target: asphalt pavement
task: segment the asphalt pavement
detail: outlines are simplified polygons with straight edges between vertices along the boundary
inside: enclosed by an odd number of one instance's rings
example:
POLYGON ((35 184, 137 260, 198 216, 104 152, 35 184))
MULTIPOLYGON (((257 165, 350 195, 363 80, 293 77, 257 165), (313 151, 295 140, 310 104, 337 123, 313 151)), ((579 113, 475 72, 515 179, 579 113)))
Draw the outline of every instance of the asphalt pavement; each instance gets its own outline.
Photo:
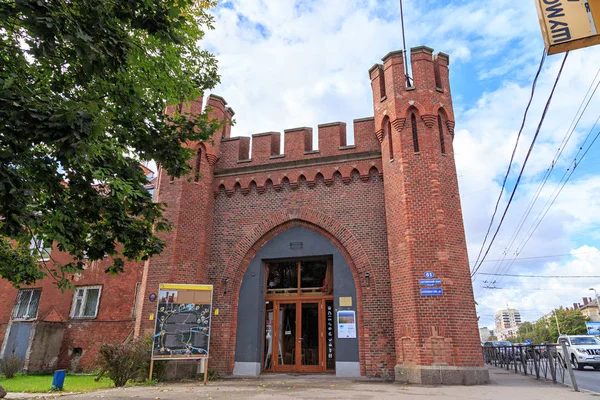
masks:
MULTIPOLYGON (((600 370, 595 370, 591 367, 585 367, 583 371, 574 370, 575 378, 580 389, 584 389, 600 393, 600 370)), ((570 385, 570 379, 566 382, 570 385)), ((567 377, 568 379, 568 372, 567 377)))
MULTIPOLYGON (((324 399, 370 400, 395 400, 400 399, 413 400, 499 400, 516 399, 539 400, 587 400, 597 399, 596 395, 589 393, 576 393, 564 386, 522 375, 513 372, 489 367, 491 384, 478 386, 414 386, 370 381, 366 379, 356 381, 320 375, 316 376, 290 376, 283 374, 277 374, 256 379, 228 379, 210 382, 206 387, 199 382, 184 382, 103 390, 81 394, 64 396, 59 400, 87 400, 91 399, 114 400, 133 398, 137 400, 195 400, 199 399, 228 400, 260 400, 283 399, 306 400, 324 399)), ((23 398, 22 394, 10 393, 8 399, 23 398)), ((48 400, 60 396, 60 394, 50 394, 45 396, 44 400, 48 400)), ((590 376, 598 374, 591 371, 590 376)), ((579 371, 585 374, 589 371, 579 371)))

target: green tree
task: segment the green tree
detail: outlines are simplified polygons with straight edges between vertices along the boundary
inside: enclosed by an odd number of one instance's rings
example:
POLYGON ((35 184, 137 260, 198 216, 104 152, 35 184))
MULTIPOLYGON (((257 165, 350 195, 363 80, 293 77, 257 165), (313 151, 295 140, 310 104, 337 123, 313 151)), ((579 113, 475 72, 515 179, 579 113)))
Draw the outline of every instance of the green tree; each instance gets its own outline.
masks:
MULTIPOLYGON (((587 318, 578 310, 573 309, 567 310, 562 308, 562 307, 553 311, 558 319, 558 322, 560 326, 560 333, 567 335, 583 335, 587 334, 586 322, 587 318)), ((556 323, 556 318, 551 318, 549 326, 550 334, 554 342, 558 341, 559 333, 556 323)))
POLYGON ((520 343, 527 342, 525 341, 530 340, 533 342, 534 323, 533 325, 531 322, 526 321, 521 324, 518 329, 517 337, 515 342, 520 343))
POLYGON ((109 255, 113 261, 107 272, 122 272, 125 259, 144 260, 162 251, 165 245, 158 234, 171 226, 162 216, 163 205, 154 203, 145 189, 146 179, 138 164, 140 160, 154 160, 172 176, 182 176, 188 172, 192 152, 181 145, 187 141, 208 140, 220 123, 209 118, 206 112, 193 116, 163 115, 166 105, 192 100, 218 83, 217 63, 213 55, 199 46, 205 30, 213 28, 213 20, 207 10, 214 5, 214 0, 0 0, 0 165, 0 276, 16 285, 29 284, 49 274, 65 289, 70 275, 81 270, 85 259, 97 260, 109 255), (41 264, 27 250, 32 237, 43 240, 46 248, 52 243, 73 256, 73 261, 60 266, 52 261, 41 264))

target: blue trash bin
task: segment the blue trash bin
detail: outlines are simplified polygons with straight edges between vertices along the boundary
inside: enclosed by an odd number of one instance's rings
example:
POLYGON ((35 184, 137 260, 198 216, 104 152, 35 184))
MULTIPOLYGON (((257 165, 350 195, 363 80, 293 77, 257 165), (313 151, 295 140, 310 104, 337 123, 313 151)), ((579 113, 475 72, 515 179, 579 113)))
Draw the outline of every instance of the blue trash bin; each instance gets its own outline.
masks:
POLYGON ((54 373, 53 381, 52 383, 52 387, 57 390, 63 390, 64 383, 66 374, 66 370, 56 370, 54 373))

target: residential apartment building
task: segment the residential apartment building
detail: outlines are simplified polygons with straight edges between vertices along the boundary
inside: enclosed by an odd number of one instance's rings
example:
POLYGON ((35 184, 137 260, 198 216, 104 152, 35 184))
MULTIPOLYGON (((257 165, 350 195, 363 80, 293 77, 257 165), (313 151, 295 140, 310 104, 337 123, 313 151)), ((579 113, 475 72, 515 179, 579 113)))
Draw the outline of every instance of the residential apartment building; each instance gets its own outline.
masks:
POLYGON ((500 336, 500 331, 511 328, 516 327, 522 323, 520 312, 516 309, 512 309, 508 308, 503 310, 497 310, 494 315, 496 333, 500 336))

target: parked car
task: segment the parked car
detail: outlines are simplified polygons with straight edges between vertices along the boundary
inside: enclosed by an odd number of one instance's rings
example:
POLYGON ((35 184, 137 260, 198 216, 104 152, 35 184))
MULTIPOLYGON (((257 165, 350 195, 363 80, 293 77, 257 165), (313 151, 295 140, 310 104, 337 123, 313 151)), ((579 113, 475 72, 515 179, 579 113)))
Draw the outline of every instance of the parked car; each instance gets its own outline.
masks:
POLYGON ((558 350, 566 362, 570 361, 577 370, 583 370, 585 366, 592 366, 595 370, 600 370, 600 340, 594 336, 588 335, 563 335, 559 337, 559 342, 565 342, 568 354, 563 354, 562 346, 558 346, 558 350))
POLYGON ((512 343, 508 341, 488 341, 484 343, 484 352, 486 359, 486 363, 494 360, 505 363, 508 362, 514 358, 513 355, 512 343))

